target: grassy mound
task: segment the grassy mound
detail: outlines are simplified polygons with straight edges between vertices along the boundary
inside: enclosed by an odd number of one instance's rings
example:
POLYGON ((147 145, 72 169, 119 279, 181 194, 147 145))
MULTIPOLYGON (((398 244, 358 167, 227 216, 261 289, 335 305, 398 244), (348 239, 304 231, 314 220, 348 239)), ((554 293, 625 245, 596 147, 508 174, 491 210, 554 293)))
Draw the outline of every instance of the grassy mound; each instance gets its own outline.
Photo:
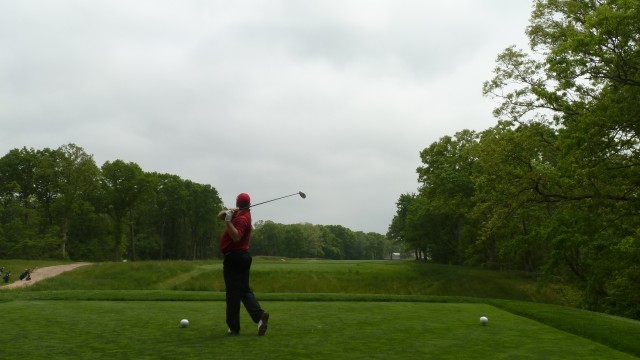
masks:
MULTIPOLYGON (((412 261, 344 261, 255 258, 252 270, 252 286, 256 293, 332 293, 454 296, 519 300, 568 305, 575 305, 575 300, 569 288, 556 285, 539 286, 534 280, 516 272, 501 272, 463 267, 420 263, 412 261)), ((99 263, 32 286, 28 291, 63 290, 172 290, 195 291, 224 291, 221 261, 168 261, 155 262, 99 263)))

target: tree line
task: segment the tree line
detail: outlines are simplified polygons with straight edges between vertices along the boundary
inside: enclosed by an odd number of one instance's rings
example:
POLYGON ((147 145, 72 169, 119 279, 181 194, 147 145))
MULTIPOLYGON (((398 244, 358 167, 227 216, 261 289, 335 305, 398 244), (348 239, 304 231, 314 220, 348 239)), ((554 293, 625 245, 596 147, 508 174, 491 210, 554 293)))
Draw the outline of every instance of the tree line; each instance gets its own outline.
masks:
POLYGON ((145 172, 137 164, 120 160, 108 161, 98 168, 92 156, 73 143, 54 149, 13 149, 0 159, 0 256, 7 258, 40 259, 108 260, 169 259, 201 259, 210 257, 216 247, 215 239, 222 226, 211 219, 223 207, 216 188, 182 179, 175 175, 145 172))
POLYGON ((495 113, 498 124, 481 132, 465 130, 441 138, 420 152, 422 165, 417 169, 419 188, 415 194, 402 194, 397 202, 397 211, 387 235, 413 249, 417 258, 452 264, 477 264, 498 269, 520 269, 535 274, 571 281, 582 289, 584 306, 640 319, 640 51, 640 1, 603 1, 536 1, 526 32, 530 40, 531 53, 511 47, 499 54, 493 79, 484 83, 484 94, 500 101, 495 113))
MULTIPOLYGON (((225 224, 216 220, 216 215, 224 206, 215 187, 183 179, 175 175, 143 171, 137 164, 120 160, 107 161, 99 168, 92 157, 79 146, 68 144, 55 149, 13 149, 0 159, 0 258, 43 259, 66 259, 99 261, 189 259, 209 259, 221 257, 217 246, 225 224)), ((312 257, 336 259, 383 259, 390 251, 390 244, 382 234, 355 232, 340 226, 324 226, 307 224, 285 225, 268 222, 255 223, 252 243, 254 254, 293 257, 312 257)))
POLYGON ((390 258, 392 252, 396 251, 399 247, 393 243, 384 235, 372 232, 353 231, 340 225, 314 225, 310 223, 286 225, 275 223, 271 221, 259 221, 255 225, 252 237, 252 253, 257 255, 312 258, 321 258, 339 260, 378 260, 390 258))

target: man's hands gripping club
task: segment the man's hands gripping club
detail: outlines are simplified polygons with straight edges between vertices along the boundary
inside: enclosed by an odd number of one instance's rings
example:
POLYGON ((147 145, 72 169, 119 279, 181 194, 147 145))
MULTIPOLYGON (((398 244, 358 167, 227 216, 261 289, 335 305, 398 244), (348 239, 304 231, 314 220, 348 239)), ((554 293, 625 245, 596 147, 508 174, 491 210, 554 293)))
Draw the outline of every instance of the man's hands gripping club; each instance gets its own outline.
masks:
POLYGON ((232 219, 233 215, 233 211, 231 210, 227 210, 225 213, 225 220, 226 222, 230 222, 232 219))
POLYGON ((232 220, 233 216, 233 214, 239 209, 235 208, 237 209, 228 209, 220 211, 217 217, 219 218, 217 219, 224 220, 225 222, 229 222, 232 220))

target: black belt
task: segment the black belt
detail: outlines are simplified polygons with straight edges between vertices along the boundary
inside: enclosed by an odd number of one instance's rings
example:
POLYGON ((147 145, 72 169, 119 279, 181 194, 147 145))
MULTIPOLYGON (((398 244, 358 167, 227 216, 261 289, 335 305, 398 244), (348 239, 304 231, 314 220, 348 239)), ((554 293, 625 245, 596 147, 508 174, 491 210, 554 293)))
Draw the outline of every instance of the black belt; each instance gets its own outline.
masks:
POLYGON ((235 251, 230 251, 222 254, 225 256, 225 257, 234 254, 240 254, 249 253, 248 251, 244 250, 239 250, 235 251))

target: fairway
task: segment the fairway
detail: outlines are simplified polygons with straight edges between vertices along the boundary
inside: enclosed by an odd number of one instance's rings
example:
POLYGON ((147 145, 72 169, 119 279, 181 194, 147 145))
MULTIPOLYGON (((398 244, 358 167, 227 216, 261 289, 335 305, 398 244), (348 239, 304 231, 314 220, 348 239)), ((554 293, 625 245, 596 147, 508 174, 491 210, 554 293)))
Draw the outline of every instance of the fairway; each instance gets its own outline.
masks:
POLYGON ((394 359, 409 358, 432 359, 636 359, 631 356, 602 345, 507 312, 486 304, 397 302, 341 302, 265 301, 262 306, 272 313, 268 336, 256 337, 255 327, 243 312, 242 334, 237 337, 227 337, 224 319, 224 301, 65 301, 15 300, 1 303, 4 328, 0 331, 1 359, 202 359, 394 359), (183 317, 190 320, 189 328, 179 328, 179 322, 183 317), (489 317, 489 326, 479 325, 479 316, 489 317))

